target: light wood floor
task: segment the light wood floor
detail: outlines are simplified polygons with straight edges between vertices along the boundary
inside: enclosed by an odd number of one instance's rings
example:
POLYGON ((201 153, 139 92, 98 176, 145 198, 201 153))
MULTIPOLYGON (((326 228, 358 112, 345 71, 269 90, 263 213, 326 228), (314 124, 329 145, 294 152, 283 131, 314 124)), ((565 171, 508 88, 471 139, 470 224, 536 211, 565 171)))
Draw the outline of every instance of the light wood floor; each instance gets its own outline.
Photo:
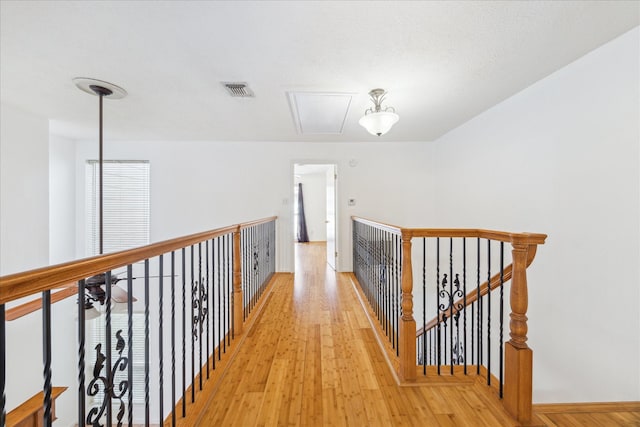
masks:
POLYGON ((324 244, 297 244, 296 253, 296 274, 278 274, 264 308, 228 368, 200 421, 200 426, 248 426, 291 425, 320 426, 324 425, 349 426, 506 426, 515 425, 495 398, 486 392, 486 388, 476 382, 462 385, 422 385, 418 387, 397 387, 347 275, 334 273, 326 264, 324 244))

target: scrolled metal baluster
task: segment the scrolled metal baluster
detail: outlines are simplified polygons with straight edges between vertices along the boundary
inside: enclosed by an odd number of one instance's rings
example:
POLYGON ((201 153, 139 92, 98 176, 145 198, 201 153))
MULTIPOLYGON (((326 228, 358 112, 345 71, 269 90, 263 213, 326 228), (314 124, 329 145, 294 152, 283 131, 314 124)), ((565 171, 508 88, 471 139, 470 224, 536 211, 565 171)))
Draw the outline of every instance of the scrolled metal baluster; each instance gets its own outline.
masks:
MULTIPOLYGON (((444 332, 444 362, 447 363, 447 346, 446 344, 448 325, 451 316, 448 315, 448 310, 452 309, 452 286, 449 282, 448 274, 444 273, 438 294, 438 299, 439 303, 438 307, 440 315, 441 315, 444 332), (449 292, 447 288, 448 283, 449 285, 449 292)), ((450 346, 451 353, 451 357, 453 356, 452 351, 452 343, 450 346)), ((453 374, 452 368, 453 364, 451 362, 451 374, 453 374)), ((451 325, 451 330, 453 330, 453 325, 451 325)))
POLYGON ((113 379, 114 383, 111 388, 111 393, 112 399, 115 399, 119 401, 119 409, 117 415, 117 426, 121 427, 123 418, 125 413, 125 409, 124 396, 129 389, 129 384, 128 380, 122 380, 117 385, 117 391, 116 389, 115 378, 117 371, 123 372, 128 368, 129 362, 129 358, 123 355, 125 347, 125 341, 122 335, 122 330, 118 330, 116 333, 116 352, 118 353, 118 357, 111 369, 111 378, 113 379))
MULTIPOLYGON (((456 330, 456 337, 454 341, 454 348, 452 354, 452 363, 458 365, 465 363, 466 364, 463 353, 465 345, 460 341, 460 333, 459 322, 462 310, 464 306, 462 302, 454 303, 455 300, 465 297, 463 291, 460 287, 459 273, 457 274, 453 283, 455 287, 451 296, 452 308, 454 311, 453 317, 456 330)), ((452 332, 453 334, 453 327, 452 332)))
MULTIPOLYGON (((98 343, 95 348, 96 354, 96 358, 93 369, 93 377, 87 387, 87 395, 91 397, 97 396, 101 389, 105 392, 105 396, 108 392, 108 384, 106 376, 102 376, 101 373, 104 369, 107 358, 102 351, 102 343, 98 343)), ((94 427, 105 427, 100 422, 100 420, 104 414, 107 406, 108 400, 104 397, 100 407, 92 407, 87 415, 86 423, 94 427)))
MULTIPOLYGON (((449 256, 449 276, 451 281, 449 284, 449 307, 451 311, 450 340, 450 374, 453 375, 454 373, 454 340, 453 336, 454 330, 453 319, 455 318, 453 303, 454 299, 453 294, 454 293, 453 288, 454 281, 453 276, 453 238, 449 238, 449 245, 450 249, 449 256)), ((445 341, 446 339, 446 333, 445 335, 445 341)))

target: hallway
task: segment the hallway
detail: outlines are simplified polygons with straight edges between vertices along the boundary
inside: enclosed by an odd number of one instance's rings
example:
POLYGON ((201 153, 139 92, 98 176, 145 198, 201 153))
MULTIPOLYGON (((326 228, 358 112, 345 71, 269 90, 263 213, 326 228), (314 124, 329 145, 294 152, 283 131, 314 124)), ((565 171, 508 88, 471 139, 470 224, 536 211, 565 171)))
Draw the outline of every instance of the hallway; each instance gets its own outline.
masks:
POLYGON ((398 387, 393 378, 378 346, 367 318, 357 299, 348 275, 334 272, 326 264, 325 247, 323 243, 296 244, 296 274, 276 274, 270 298, 222 380, 200 422, 201 426, 228 425, 244 426, 257 425, 296 425, 391 426, 514 425, 501 408, 477 384, 398 387))

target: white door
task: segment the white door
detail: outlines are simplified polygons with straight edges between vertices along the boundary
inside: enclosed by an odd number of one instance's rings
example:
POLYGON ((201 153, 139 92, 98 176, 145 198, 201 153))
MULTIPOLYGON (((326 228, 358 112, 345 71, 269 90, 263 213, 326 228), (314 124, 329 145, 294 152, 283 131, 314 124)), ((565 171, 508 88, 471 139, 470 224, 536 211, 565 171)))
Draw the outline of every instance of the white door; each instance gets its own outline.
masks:
POLYGON ((332 269, 336 270, 336 260, 337 256, 336 247, 336 181, 337 177, 335 167, 335 165, 330 165, 327 171, 326 188, 326 236, 327 262, 332 269))

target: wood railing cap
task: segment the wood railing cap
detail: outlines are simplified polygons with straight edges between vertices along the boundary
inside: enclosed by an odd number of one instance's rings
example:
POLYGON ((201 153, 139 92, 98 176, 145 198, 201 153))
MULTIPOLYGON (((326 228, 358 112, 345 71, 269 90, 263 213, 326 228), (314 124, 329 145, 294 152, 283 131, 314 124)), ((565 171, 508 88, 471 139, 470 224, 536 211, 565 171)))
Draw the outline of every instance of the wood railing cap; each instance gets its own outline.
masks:
POLYGON ((75 282, 105 272, 176 250, 207 240, 237 231, 244 228, 276 220, 276 216, 220 228, 164 241, 133 249, 106 254, 13 274, 0 277, 0 305, 11 301, 40 292, 68 286, 70 282, 75 282))
POLYGON ((352 216, 352 220, 369 225, 397 233, 401 233, 403 237, 407 238, 420 237, 460 238, 464 237, 473 238, 483 238, 517 244, 524 244, 533 245, 544 244, 547 237, 546 234, 524 232, 518 233, 473 228, 467 229, 443 228, 419 228, 401 227, 376 221, 355 216, 352 216))

